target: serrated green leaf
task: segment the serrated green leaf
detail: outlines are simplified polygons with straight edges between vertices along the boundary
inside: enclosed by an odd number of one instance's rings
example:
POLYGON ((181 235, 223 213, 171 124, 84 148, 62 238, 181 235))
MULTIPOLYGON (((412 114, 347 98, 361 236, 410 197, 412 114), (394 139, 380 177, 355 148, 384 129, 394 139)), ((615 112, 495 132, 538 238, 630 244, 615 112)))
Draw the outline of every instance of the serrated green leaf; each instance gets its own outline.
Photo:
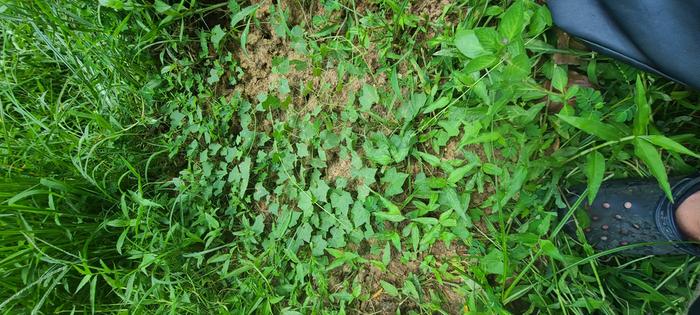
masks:
POLYGON ((483 69, 487 68, 495 64, 500 59, 496 56, 492 55, 483 55, 475 58, 469 61, 465 67, 463 72, 469 73, 479 71, 483 69))
POLYGON ((529 32, 531 36, 535 36, 543 32, 547 27, 552 25, 552 19, 551 14, 546 5, 542 5, 537 8, 531 19, 531 22, 529 26, 529 32))
POLYGON ((585 174, 587 178, 588 194, 588 200, 591 205, 597 194, 603 180, 605 169, 605 159, 603 155, 597 151, 594 151, 586 156, 587 160, 585 168, 585 174))
POLYGON ((313 204, 308 192, 301 191, 299 194, 297 205, 299 209, 303 210, 304 217, 308 217, 312 215, 313 213, 313 204))
POLYGON ((484 163, 482 166, 482 171, 486 174, 496 176, 502 175, 503 171, 500 167, 492 163, 484 163))
POLYGON ((651 116, 651 109, 646 98, 646 92, 640 76, 638 75, 636 80, 634 97, 634 101, 637 108, 634 120, 633 127, 633 133, 638 136, 647 134, 647 128, 649 124, 651 116))
POLYGON ((557 66, 555 66, 553 70, 552 77, 552 86, 556 89, 561 92, 564 92, 568 83, 568 76, 565 69, 561 67, 557 66))
POLYGON ((593 119, 570 116, 559 114, 556 116, 565 122, 585 132, 598 137, 604 140, 611 141, 615 141, 620 139, 623 135, 619 130, 612 126, 593 119))
POLYGON ((409 175, 405 173, 398 172, 395 167, 390 167, 385 173, 381 180, 382 185, 383 184, 387 186, 383 194, 388 197, 393 196, 399 194, 403 192, 402 188, 405 181, 409 175))
POLYGON ((305 223, 297 229, 298 237, 299 239, 305 241, 303 242, 309 243, 311 240, 311 234, 313 230, 313 229, 309 223, 305 223))
POLYGON ((492 249, 489 253, 480 259, 479 262, 481 269, 490 274, 499 274, 499 275, 503 274, 505 269, 505 265, 503 259, 503 255, 501 251, 497 249, 492 249))
POLYGON ((455 44, 457 48, 461 53, 470 58, 475 58, 483 54, 486 52, 479 40, 479 39, 473 30, 459 29, 455 36, 455 44))
POLYGON ((352 219, 355 226, 357 228, 364 224, 369 223, 370 215, 369 211, 367 211, 364 207, 361 202, 357 201, 356 201, 353 206, 351 210, 352 219))
POLYGON ((402 292, 403 294, 413 298, 413 299, 417 300, 421 297, 420 296, 417 289, 416 288, 414 283, 413 283, 411 278, 407 278, 406 280, 405 278, 404 284, 402 288, 402 292))
POLYGON ((363 84, 362 91, 359 100, 361 107, 363 111, 369 111, 372 105, 376 104, 380 100, 376 89, 374 86, 367 84, 363 84))
POLYGON ((394 297, 399 295, 399 291, 398 290, 394 285, 383 280, 380 280, 380 284, 385 292, 389 295, 394 297))
POLYGON ((660 186, 668 198, 671 202, 673 199, 672 193, 667 174, 661 156, 656 148, 651 144, 641 138, 635 138, 634 141, 635 151, 635 155, 642 160, 649 169, 652 174, 657 180, 660 186))
POLYGON ((326 183, 326 182, 320 179, 319 179, 315 181, 315 185, 311 190, 311 191, 313 195, 316 199, 317 200, 321 202, 327 202, 327 192, 328 192, 330 188, 326 183))
POLYGON ((389 143, 387 138, 383 135, 376 135, 371 139, 375 141, 365 141, 363 144, 363 148, 365 152, 368 159, 372 161, 381 165, 386 165, 390 164, 393 160, 391 153, 389 149, 389 143))
POLYGON ((390 153, 392 157, 394 162, 399 163, 403 161, 408 155, 413 144, 414 140, 413 134, 410 132, 406 132, 403 136, 393 135, 390 139, 391 144, 390 149, 390 153))
POLYGON ((501 16, 501 20, 498 29, 499 33, 508 40, 513 40, 516 36, 520 35, 524 27, 525 19, 523 5, 521 1, 517 1, 509 7, 501 16))
POLYGON ((335 190, 331 195, 330 200, 331 198, 331 206, 337 211, 335 212, 344 216, 346 215, 352 203, 353 203, 352 196, 346 191, 339 190, 335 190))
POLYGON ((218 49, 221 41, 224 37, 225 33, 220 26, 218 24, 212 29, 211 34, 211 40, 213 45, 215 49, 218 49))

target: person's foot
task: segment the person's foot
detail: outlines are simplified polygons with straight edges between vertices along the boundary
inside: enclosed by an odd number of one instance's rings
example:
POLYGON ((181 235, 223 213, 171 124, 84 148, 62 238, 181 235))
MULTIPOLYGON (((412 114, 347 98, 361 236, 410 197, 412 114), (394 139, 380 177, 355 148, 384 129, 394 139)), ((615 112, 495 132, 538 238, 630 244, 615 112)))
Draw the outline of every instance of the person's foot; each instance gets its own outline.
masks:
MULTIPOLYGON (((700 256, 700 246, 687 241, 700 241, 700 177, 679 179, 671 182, 673 196, 676 204, 671 203, 655 181, 651 180, 614 180, 603 183, 594 201, 590 204, 584 203, 566 225, 568 233, 575 234, 576 226, 573 220, 574 216, 578 224, 583 230, 586 240, 597 250, 614 252, 629 255, 668 255, 691 254, 700 256), (614 250, 620 247, 641 243, 645 245, 630 246, 621 252, 614 250)), ((569 205, 573 205, 581 195, 574 192, 568 197, 569 205)), ((569 209, 560 209, 560 216, 565 215, 569 209)))
POLYGON ((676 222, 681 232, 688 238, 696 241, 700 241, 700 192, 695 192, 695 193, 687 197, 678 207, 675 214, 676 222))

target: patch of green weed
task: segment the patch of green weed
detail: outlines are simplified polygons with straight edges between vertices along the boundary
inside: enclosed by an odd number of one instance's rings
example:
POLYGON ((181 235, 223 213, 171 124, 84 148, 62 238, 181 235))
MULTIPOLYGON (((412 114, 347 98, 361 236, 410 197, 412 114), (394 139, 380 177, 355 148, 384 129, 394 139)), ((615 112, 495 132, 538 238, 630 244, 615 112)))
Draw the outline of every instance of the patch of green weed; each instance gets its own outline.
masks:
POLYGON ((668 192, 668 172, 689 173, 697 155, 697 94, 592 52, 559 47, 547 8, 535 1, 333 1, 189 2, 101 1, 97 4, 27 2, 0 6, 4 18, 0 109, 2 169, 6 174, 0 198, 0 238, 1 310, 9 312, 287 313, 606 313, 682 312, 692 293, 699 264, 689 257, 627 257, 595 252, 582 236, 566 237, 556 211, 591 200, 606 177, 654 176, 668 192), (587 182, 587 196, 567 206, 565 187, 587 182), (572 64, 557 64, 557 53, 571 56, 572 64))

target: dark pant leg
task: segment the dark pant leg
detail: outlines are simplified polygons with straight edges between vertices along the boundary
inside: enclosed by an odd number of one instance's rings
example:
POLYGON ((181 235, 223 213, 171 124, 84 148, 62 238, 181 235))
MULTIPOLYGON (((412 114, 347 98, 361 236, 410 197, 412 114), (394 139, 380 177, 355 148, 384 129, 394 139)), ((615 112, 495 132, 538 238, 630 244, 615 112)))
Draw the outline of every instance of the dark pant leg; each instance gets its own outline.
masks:
POLYGON ((696 298, 690 305, 687 314, 690 315, 700 315, 700 298, 696 298))
POLYGON ((700 59, 698 55, 700 48, 700 0, 549 0, 548 5, 551 11, 555 24, 567 32, 578 37, 588 43, 592 48, 645 70, 656 73, 700 90, 700 59))

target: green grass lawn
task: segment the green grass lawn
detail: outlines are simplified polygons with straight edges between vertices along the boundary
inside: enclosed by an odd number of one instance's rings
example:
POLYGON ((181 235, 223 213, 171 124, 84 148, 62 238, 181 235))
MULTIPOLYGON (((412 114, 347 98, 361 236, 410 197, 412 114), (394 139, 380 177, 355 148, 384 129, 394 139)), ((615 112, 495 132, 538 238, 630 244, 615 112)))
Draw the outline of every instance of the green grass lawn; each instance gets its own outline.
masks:
POLYGON ((552 26, 551 15, 541 1, 309 0, 251 1, 184 0, 0 1, 0 171, 0 313, 5 314, 61 314, 65 313, 174 314, 653 314, 682 313, 697 286, 700 264, 691 257, 628 257, 594 251, 582 236, 586 222, 572 210, 566 214, 579 218, 577 236, 567 236, 556 212, 566 205, 566 189, 583 184, 592 198, 604 178, 654 177, 667 189, 669 176, 694 172, 700 146, 700 105, 698 93, 590 51, 552 26))

